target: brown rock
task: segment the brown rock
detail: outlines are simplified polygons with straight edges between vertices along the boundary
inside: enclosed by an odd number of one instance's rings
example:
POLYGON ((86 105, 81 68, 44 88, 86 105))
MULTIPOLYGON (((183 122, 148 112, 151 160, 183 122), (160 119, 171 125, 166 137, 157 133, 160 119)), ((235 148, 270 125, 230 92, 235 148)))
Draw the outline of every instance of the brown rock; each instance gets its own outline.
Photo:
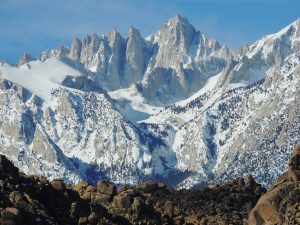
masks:
POLYGON ((256 183, 254 179, 250 174, 248 177, 247 175, 244 179, 243 177, 243 182, 246 186, 251 187, 256 186, 257 183, 256 183))
POLYGON ((76 217, 78 217, 80 213, 80 204, 79 206, 78 202, 73 202, 70 207, 70 215, 75 218, 76 217))
POLYGON ((101 180, 97 182, 97 191, 100 193, 112 196, 115 196, 117 193, 116 185, 113 183, 108 181, 102 180, 101 180))
POLYGON ((126 195, 117 195, 119 196, 115 196, 113 200, 113 204, 116 208, 127 209, 131 206, 131 204, 132 200, 130 196, 126 195))
MULTIPOLYGON (((161 183, 147 182, 135 187, 125 186, 117 192, 116 187, 113 183, 106 181, 98 181, 97 188, 85 182, 80 182, 72 189, 66 186, 62 180, 55 180, 49 183, 46 179, 36 176, 18 175, 23 183, 14 183, 5 172, 0 170, 0 177, 5 177, 0 182, 0 212, 3 211, 1 218, 1 224, 17 224, 17 220, 4 214, 5 206, 13 206, 21 211, 23 224, 79 224, 83 225, 120 224, 174 224, 178 225, 189 224, 243 224, 249 210, 265 190, 256 183, 252 177, 238 179, 231 182, 215 185, 211 188, 200 190, 174 190, 161 183)), ((281 204, 275 207, 288 211, 291 218, 295 219, 297 209, 300 196, 300 190, 295 188, 291 191, 287 190, 285 195, 288 205, 281 204)), ((255 215, 261 217, 259 209, 255 215)))
POLYGON ((20 223, 18 223, 12 220, 0 220, 1 224, 2 225, 23 225, 20 223))
POLYGON ((146 182, 144 183, 143 183, 137 187, 137 189, 143 192, 149 193, 154 191, 157 190, 158 186, 158 184, 154 182, 146 182))
POLYGON ((59 191, 64 191, 66 190, 66 186, 64 182, 62 181, 64 180, 56 179, 52 181, 51 184, 53 188, 59 191))
POLYGON ((81 181, 77 183, 73 188, 73 190, 77 191, 81 196, 85 191, 89 185, 87 182, 86 182, 81 181))
POLYGON ((266 224, 290 224, 293 217, 297 216, 295 211, 300 200, 300 191, 299 187, 300 183, 300 146, 297 146, 292 153, 289 162, 289 167, 288 172, 279 177, 268 192, 260 198, 256 205, 249 215, 248 222, 249 225, 266 224))
POLYGON ((84 225, 88 224, 88 217, 80 217, 78 223, 78 225, 84 225))
POLYGON ((131 206, 132 211, 137 215, 137 218, 139 218, 145 211, 146 206, 144 200, 139 197, 135 197, 131 206))
POLYGON ((19 191, 15 191, 11 192, 11 193, 9 197, 10 201, 13 205, 21 208, 29 210, 28 209, 28 204, 25 200, 22 195, 19 191))
POLYGON ((174 218, 173 217, 174 224, 177 225, 182 225, 184 223, 184 219, 183 216, 178 216, 174 218))
POLYGON ((92 212, 88 217, 88 221, 92 223, 97 222, 99 219, 99 217, 96 213, 92 212))
POLYGON ((98 205, 107 203, 111 201, 112 200, 112 196, 110 195, 100 193, 94 192, 96 193, 91 193, 91 203, 95 205, 98 205))
POLYGON ((16 224, 22 224, 22 216, 20 210, 16 208, 10 207, 12 208, 6 208, 1 212, 1 216, 2 220, 11 221, 13 221, 15 225, 16 224))
POLYGON ((165 201, 164 207, 164 211, 166 215, 170 218, 174 217, 173 216, 173 205, 172 201, 167 201, 166 203, 165 201))
POLYGON ((288 164, 289 166, 288 173, 288 177, 289 181, 300 181, 300 145, 296 146, 292 153, 288 164))
POLYGON ((94 192, 98 190, 93 186, 91 185, 88 185, 86 189, 86 192, 94 192))

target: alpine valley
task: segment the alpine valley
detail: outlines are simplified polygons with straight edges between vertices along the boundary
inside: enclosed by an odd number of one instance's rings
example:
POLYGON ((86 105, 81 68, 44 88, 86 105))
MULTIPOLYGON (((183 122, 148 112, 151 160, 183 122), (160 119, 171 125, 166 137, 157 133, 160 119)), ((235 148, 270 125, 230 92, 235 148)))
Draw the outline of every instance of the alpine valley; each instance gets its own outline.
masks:
POLYGON ((100 36, 96 34, 87 35, 82 39, 75 38, 69 47, 61 46, 53 50, 44 51, 36 58, 24 53, 16 66, 6 62, 0 62, 0 153, 5 155, 18 167, 27 174, 43 175, 49 179, 62 178, 68 183, 74 184, 83 179, 93 184, 100 179, 108 179, 118 184, 128 184, 135 185, 149 180, 165 183, 175 188, 185 188, 200 187, 219 182, 223 182, 251 174, 257 182, 269 187, 279 175, 287 169, 287 162, 292 150, 300 138, 300 19, 276 33, 264 36, 253 44, 242 47, 234 51, 212 39, 194 28, 186 18, 178 15, 165 22, 157 33, 144 39, 135 27, 129 27, 128 37, 124 38, 114 28, 109 34, 100 36))

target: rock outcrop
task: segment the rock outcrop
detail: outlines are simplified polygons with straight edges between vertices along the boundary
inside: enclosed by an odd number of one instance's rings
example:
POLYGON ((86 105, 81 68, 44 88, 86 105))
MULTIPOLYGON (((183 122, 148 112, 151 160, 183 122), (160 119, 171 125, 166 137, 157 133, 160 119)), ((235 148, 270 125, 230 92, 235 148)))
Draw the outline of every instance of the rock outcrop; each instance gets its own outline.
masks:
POLYGON ((225 184, 219 184, 200 190, 175 190, 160 183, 149 182, 143 183, 136 187, 123 186, 117 190, 116 185, 108 181, 100 180, 95 187, 85 182, 80 182, 72 187, 57 179, 50 182, 44 177, 24 175, 4 156, 0 154, 0 225, 70 224, 90 225, 129 224, 179 224, 241 224, 246 220, 249 209, 253 207, 260 196, 264 193, 265 189, 256 183, 252 177, 241 178, 225 184))
POLYGON ((30 55, 27 53, 23 53, 20 58, 18 64, 19 67, 33 60, 34 60, 31 55, 30 55))
POLYGON ((131 84, 142 80, 145 70, 146 63, 145 62, 144 47, 145 49, 145 42, 141 36, 140 31, 132 27, 131 26, 128 32, 128 36, 126 50, 126 62, 124 70, 124 80, 125 86, 129 86, 131 84))
POLYGON ((292 153, 289 162, 289 167, 288 171, 283 174, 278 179, 268 191, 268 192, 261 197, 255 207, 251 212, 249 216, 248 223, 250 225, 277 224, 300 224, 300 146, 297 146, 292 153))

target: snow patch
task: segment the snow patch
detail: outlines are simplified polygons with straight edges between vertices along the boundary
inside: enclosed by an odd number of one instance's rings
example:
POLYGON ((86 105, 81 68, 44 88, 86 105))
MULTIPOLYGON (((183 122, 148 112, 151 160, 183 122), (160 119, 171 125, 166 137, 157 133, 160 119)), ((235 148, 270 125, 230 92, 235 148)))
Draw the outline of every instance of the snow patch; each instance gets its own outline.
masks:
POLYGON ((72 75, 76 76, 81 75, 81 73, 61 61, 57 57, 47 59, 46 61, 33 61, 20 67, 15 67, 8 64, 4 64, 2 68, 2 77, 12 82, 19 84, 38 96, 47 101, 51 99, 51 92, 55 89, 62 87, 61 83, 67 75, 72 75))
POLYGON ((163 109, 163 107, 153 106, 146 103, 145 104, 145 99, 141 95, 134 92, 131 88, 126 88, 128 89, 120 89, 115 91, 109 92, 108 93, 110 96, 112 98, 119 101, 119 106, 118 108, 121 113, 129 120, 134 123, 138 123, 139 121, 144 120, 148 118, 152 115, 155 115, 163 109))
POLYGON ((182 106, 182 107, 186 105, 197 98, 216 87, 217 84, 219 79, 222 75, 222 72, 218 74, 209 78, 204 87, 202 88, 190 97, 184 100, 180 101, 176 103, 174 104, 178 106, 182 106))

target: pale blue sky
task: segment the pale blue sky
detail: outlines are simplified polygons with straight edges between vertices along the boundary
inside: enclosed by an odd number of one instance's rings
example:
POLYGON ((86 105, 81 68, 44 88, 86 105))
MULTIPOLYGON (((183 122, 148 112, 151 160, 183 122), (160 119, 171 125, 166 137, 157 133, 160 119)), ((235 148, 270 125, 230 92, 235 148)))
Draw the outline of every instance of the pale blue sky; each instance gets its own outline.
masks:
POLYGON ((115 26, 125 37, 130 24, 139 29, 144 37, 156 32, 161 27, 165 20, 178 14, 185 16, 199 30, 232 48, 236 48, 244 44, 251 43, 265 34, 274 33, 300 17, 300 0, 0 0, 0 60, 6 59, 12 62, 16 62, 22 52, 28 52, 34 56, 46 49, 52 49, 59 45, 69 46, 73 37, 81 37, 86 34, 94 32, 100 34, 105 34, 115 26))

